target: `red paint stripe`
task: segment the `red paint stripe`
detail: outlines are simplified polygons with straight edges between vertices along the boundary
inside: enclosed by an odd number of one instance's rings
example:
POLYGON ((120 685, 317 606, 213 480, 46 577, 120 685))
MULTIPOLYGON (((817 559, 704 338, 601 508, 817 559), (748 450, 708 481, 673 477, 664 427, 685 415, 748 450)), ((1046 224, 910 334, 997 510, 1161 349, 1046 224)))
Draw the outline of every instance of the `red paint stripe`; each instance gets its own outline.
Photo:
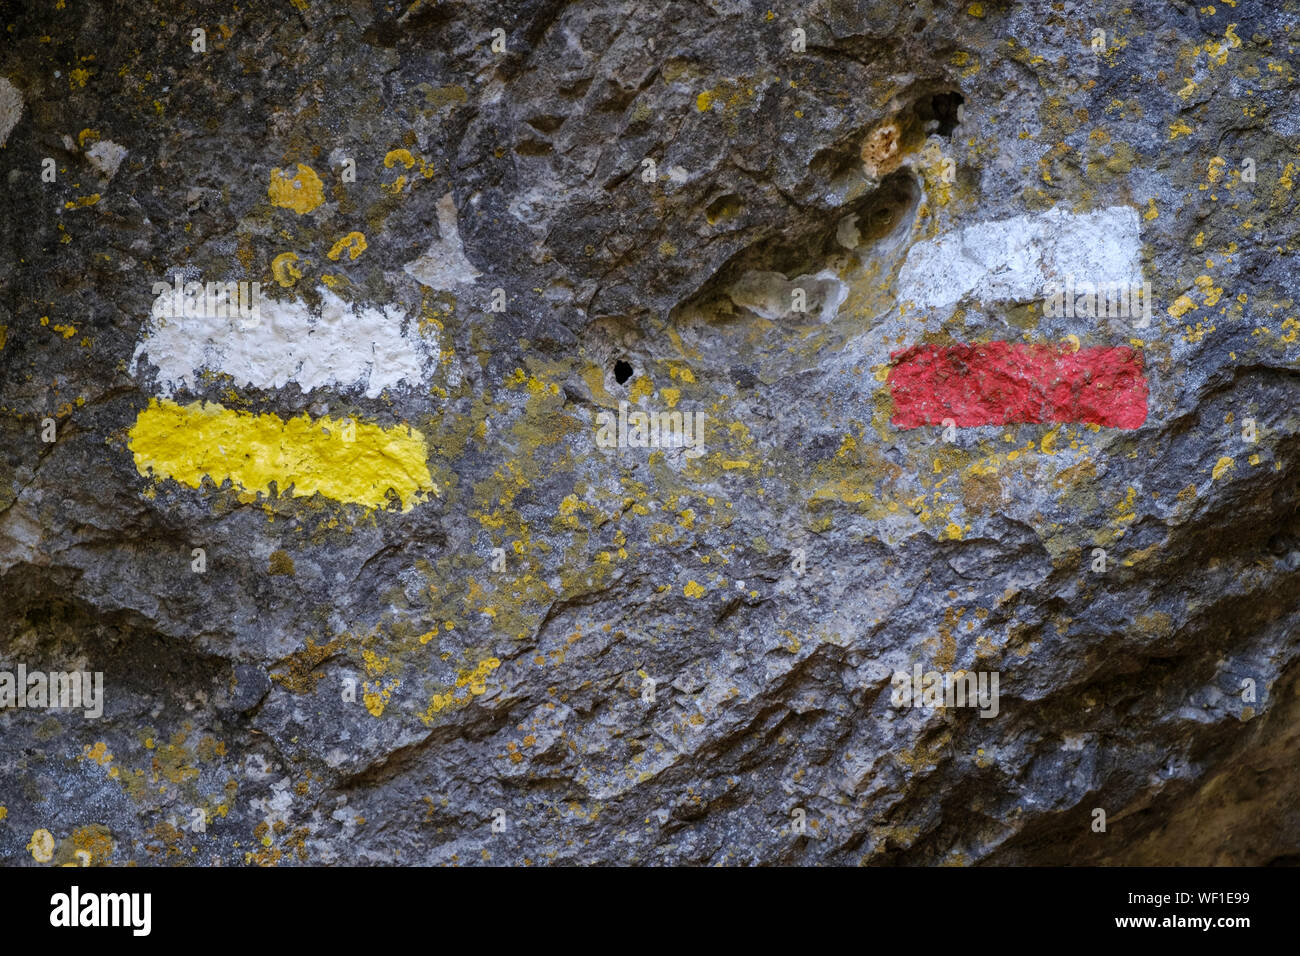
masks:
POLYGON ((902 429, 941 424, 951 417, 959 427, 1024 423, 1087 423, 1126 429, 1139 428, 1146 420, 1148 391, 1141 352, 1125 346, 1081 348, 1076 352, 1071 345, 1014 344, 997 341, 979 344, 946 346, 920 345, 890 354, 894 364, 888 377, 895 408, 891 423, 902 429))

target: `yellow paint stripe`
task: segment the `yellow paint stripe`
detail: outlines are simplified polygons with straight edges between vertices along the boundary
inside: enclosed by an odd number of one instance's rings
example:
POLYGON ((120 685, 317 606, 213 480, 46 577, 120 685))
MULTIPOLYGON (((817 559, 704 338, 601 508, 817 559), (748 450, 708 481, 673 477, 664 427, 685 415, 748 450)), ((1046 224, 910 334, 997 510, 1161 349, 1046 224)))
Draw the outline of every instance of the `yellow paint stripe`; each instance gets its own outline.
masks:
POLYGON ((401 498, 403 511, 411 509, 424 494, 437 492, 427 466, 427 442, 420 432, 405 426, 386 427, 357 421, 349 430, 347 420, 324 417, 314 420, 305 414, 285 420, 274 414, 254 414, 198 402, 182 405, 166 400, 155 400, 138 415, 128 442, 141 475, 172 479, 198 489, 206 476, 219 485, 227 479, 240 490, 269 494, 272 481, 280 495, 309 496, 317 493, 339 502, 384 507, 390 487, 401 498))

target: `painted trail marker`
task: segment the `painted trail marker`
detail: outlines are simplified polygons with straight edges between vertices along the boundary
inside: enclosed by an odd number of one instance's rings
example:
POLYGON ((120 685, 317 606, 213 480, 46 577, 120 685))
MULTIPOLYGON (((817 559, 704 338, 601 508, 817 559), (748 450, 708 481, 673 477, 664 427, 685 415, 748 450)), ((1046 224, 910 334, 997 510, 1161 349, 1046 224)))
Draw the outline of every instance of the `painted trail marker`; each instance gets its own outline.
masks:
POLYGON ((176 282, 170 289, 162 282, 133 359, 134 372, 144 377, 155 366, 157 396, 137 414, 128 442, 139 475, 201 489, 207 481, 249 494, 307 498, 315 494, 342 503, 387 510, 395 493, 404 512, 440 493, 428 469, 429 445, 420 431, 401 421, 394 426, 342 417, 245 412, 202 400, 183 404, 174 400, 186 391, 202 394, 210 375, 227 375, 235 388, 276 392, 294 385, 303 404, 314 390, 360 393, 373 400, 388 390, 425 388, 438 356, 436 337, 423 337, 398 305, 370 307, 351 304, 323 287, 319 310, 299 300, 260 300, 260 285, 247 303, 241 290, 238 309, 232 309, 229 288, 210 294, 206 284, 176 282))
POLYGON ((1081 348, 1076 351, 1072 345, 989 343, 947 346, 921 345, 890 354, 894 362, 887 379, 895 405, 892 425, 905 429, 941 424, 949 418, 959 427, 1021 423, 1085 423, 1125 429, 1139 428, 1146 419, 1148 391, 1142 353, 1126 346, 1081 348))
MULTIPOLYGON (((1140 428, 1147 416, 1148 389, 1142 352, 1131 347, 994 341, 985 343, 914 346, 892 353, 888 381, 895 407, 891 424, 903 429, 942 424, 950 418, 958 427, 1045 423, 1079 423, 1126 429, 1140 428)), ((1075 290, 1142 287, 1140 220, 1135 208, 1119 206, 1078 214, 1054 209, 1042 214, 981 223, 915 245, 899 275, 900 298, 926 309, 947 310, 968 297, 985 302, 1024 302, 1042 298, 1045 290, 1067 288, 1072 298, 1075 290)), ((1149 291, 1145 303, 1125 317, 1144 322, 1150 307, 1149 291)), ((1069 312, 1068 318, 1088 318, 1091 314, 1069 312)))

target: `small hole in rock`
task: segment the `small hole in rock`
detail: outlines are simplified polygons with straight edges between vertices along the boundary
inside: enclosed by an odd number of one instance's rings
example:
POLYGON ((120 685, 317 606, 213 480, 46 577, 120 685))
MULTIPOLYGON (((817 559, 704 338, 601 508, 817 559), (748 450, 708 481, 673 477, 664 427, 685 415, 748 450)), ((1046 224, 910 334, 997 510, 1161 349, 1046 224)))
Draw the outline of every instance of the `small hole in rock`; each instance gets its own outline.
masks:
POLYGON ((620 359, 615 362, 614 369, 614 374, 616 382, 621 385, 626 383, 634 374, 634 370, 630 363, 624 360, 620 359))
POLYGON ((934 93, 934 95, 918 103, 916 112, 919 119, 923 121, 933 121, 938 124, 936 130, 941 136, 950 137, 960 121, 960 109, 965 99, 960 93, 952 92, 934 93))

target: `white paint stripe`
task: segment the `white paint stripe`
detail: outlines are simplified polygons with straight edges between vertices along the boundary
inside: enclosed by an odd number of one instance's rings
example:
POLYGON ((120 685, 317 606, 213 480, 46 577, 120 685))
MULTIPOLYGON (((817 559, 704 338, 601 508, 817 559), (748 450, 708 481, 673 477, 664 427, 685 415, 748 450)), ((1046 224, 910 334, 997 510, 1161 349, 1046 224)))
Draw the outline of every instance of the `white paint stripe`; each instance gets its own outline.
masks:
POLYGON ((1077 288, 1142 282, 1140 222, 1136 208, 1119 206, 1076 215, 1056 208, 1042 214, 977 224, 913 246, 899 274, 899 301, 910 300, 922 308, 945 307, 967 298, 985 302, 1026 302, 1042 298, 1049 283, 1062 283, 1072 274, 1077 288))
POLYGON ((321 289, 322 307, 317 316, 301 301, 282 302, 260 297, 255 316, 248 319, 232 308, 229 315, 177 316, 172 292, 157 297, 146 330, 133 355, 133 369, 138 372, 150 365, 158 367, 158 390, 169 398, 181 389, 195 389, 202 370, 229 374, 237 385, 273 390, 295 382, 305 393, 316 388, 333 388, 346 391, 363 388, 367 397, 377 398, 384 389, 426 382, 428 365, 438 354, 437 341, 402 332, 403 312, 399 307, 351 307, 327 289, 321 289))

